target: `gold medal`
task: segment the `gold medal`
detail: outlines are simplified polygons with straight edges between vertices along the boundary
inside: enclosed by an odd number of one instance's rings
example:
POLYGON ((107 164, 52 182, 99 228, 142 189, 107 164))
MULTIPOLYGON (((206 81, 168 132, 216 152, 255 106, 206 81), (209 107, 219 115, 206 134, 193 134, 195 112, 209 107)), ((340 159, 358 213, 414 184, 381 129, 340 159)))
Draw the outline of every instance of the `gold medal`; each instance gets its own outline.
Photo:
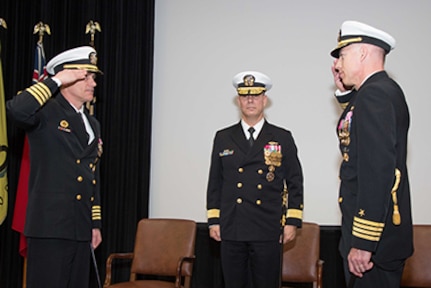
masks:
POLYGON ((268 172, 266 176, 266 178, 268 182, 272 182, 274 180, 275 176, 273 172, 268 172))
POLYGON ((344 154, 343 152, 343 157, 344 161, 348 162, 349 160, 349 155, 346 151, 344 154))

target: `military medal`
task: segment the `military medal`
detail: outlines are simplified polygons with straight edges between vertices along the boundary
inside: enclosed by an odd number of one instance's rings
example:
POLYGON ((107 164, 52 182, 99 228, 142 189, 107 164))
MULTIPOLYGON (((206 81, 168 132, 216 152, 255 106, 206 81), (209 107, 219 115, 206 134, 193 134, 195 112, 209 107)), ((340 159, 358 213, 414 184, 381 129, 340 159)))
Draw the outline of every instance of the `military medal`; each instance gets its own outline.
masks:
POLYGON ((277 167, 281 166, 282 153, 281 152, 281 145, 279 145, 277 141, 276 143, 272 141, 267 143, 264 148, 264 155, 265 163, 268 167, 268 173, 266 174, 266 178, 268 182, 272 182, 275 178, 275 167, 277 167))
POLYGON ((269 171, 266 176, 267 181, 270 182, 274 180, 275 176, 274 171, 275 171, 275 167, 273 165, 269 165, 271 166, 268 166, 268 171, 269 171))
POLYGON ((268 172, 266 176, 266 178, 268 182, 272 182, 274 180, 275 176, 273 172, 268 172))
POLYGON ((349 161, 349 157, 348 152, 349 150, 347 146, 349 146, 351 141, 350 134, 352 120, 354 107, 353 105, 350 110, 343 119, 340 120, 338 127, 338 135, 340 143, 343 147, 343 157, 344 161, 348 162, 349 161))

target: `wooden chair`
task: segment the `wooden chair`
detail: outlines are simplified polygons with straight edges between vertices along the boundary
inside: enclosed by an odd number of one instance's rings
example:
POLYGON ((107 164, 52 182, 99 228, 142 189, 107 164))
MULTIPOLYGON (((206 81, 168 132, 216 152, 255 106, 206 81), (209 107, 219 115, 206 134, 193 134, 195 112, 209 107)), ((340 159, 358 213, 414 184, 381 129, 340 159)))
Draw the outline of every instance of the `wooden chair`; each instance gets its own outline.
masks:
POLYGON ((106 275, 104 287, 120 288, 133 287, 149 287, 153 288, 160 287, 166 288, 170 287, 174 288, 185 287, 189 287, 192 274, 192 270, 195 257, 194 255, 196 232, 196 224, 193 220, 173 219, 141 219, 138 224, 135 241, 135 245, 133 253, 116 253, 110 254, 106 262, 106 275), (131 259, 131 270, 129 282, 111 284, 111 269, 113 259, 131 259), (169 276, 175 277, 175 283, 168 280, 142 280, 136 275, 145 275, 160 276, 166 278, 169 276))
POLYGON ((403 273, 402 277, 401 286, 404 287, 431 287, 431 225, 414 225, 413 228, 414 253, 411 257, 407 259, 403 273))
POLYGON ((293 241, 284 245, 283 250, 282 277, 282 287, 288 287, 286 282, 291 283, 313 283, 313 288, 321 288, 322 284, 323 262, 320 258, 320 228, 318 224, 304 222, 301 228, 297 230, 296 239, 293 241))

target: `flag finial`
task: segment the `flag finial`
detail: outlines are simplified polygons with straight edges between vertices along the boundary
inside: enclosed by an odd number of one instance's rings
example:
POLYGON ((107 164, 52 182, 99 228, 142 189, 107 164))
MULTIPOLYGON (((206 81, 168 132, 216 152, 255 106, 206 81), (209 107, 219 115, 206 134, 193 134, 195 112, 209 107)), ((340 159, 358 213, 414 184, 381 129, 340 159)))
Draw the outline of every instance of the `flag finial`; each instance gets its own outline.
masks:
POLYGON ((34 26, 34 30, 33 34, 39 33, 39 38, 38 42, 40 45, 43 41, 43 37, 45 33, 45 32, 49 35, 51 34, 49 25, 47 24, 45 24, 41 21, 34 26))
POLYGON ((99 23, 92 20, 91 20, 87 23, 85 32, 86 34, 90 33, 91 37, 90 44, 94 49, 94 36, 96 32, 97 31, 101 32, 101 28, 99 23))
POLYGON ((2 18, 0 18, 0 26, 1 26, 5 29, 7 29, 7 25, 5 20, 2 18))

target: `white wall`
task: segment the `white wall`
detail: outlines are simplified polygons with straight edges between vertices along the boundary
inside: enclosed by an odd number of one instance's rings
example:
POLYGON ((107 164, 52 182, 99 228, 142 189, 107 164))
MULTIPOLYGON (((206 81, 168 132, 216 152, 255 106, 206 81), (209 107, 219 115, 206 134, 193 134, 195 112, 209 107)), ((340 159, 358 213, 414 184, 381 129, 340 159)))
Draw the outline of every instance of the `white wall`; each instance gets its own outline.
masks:
POLYGON ((150 217, 176 217, 189 218, 206 223, 206 190, 213 137, 217 130, 238 121, 239 113, 234 101, 235 91, 231 83, 233 75, 244 70, 258 70, 272 77, 274 85, 268 94, 272 105, 266 110, 267 120, 291 130, 298 146, 305 177, 305 201, 304 219, 324 225, 338 225, 340 216, 338 205, 338 169, 341 158, 339 154, 335 126, 341 112, 333 97, 334 90, 330 68, 333 60, 328 53, 335 47, 340 24, 345 20, 358 20, 385 30, 397 39, 397 47, 388 55, 386 69, 404 89, 411 114, 410 142, 408 159, 413 205, 414 223, 430 223, 429 213, 431 185, 430 123, 428 109, 431 103, 431 95, 427 86, 431 81, 431 0, 369 0, 353 1, 317 0, 301 1, 279 0, 156 0, 155 53, 151 189, 150 194, 150 217))

